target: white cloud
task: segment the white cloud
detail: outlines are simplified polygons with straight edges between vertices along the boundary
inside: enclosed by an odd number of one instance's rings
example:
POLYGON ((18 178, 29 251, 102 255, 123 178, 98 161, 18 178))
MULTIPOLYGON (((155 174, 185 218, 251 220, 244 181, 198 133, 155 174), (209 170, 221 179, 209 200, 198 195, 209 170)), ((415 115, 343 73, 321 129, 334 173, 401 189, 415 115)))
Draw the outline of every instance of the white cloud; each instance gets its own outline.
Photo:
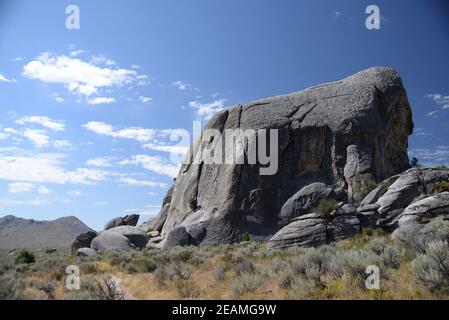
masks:
POLYGON ((44 186, 39 186, 38 189, 38 194, 42 194, 42 195, 46 194, 50 194, 51 192, 51 190, 44 186))
POLYGON ((70 190, 66 192, 67 195, 74 196, 80 196, 81 194, 81 192, 77 190, 70 190))
POLYGON ((180 90, 184 90, 183 91, 191 88, 193 86, 190 84, 186 83, 182 81, 174 81, 173 83, 172 81, 172 86, 173 86, 180 90))
POLYGON ((41 183, 72 184, 94 184, 105 180, 108 173, 103 171, 95 170, 84 168, 78 168, 74 170, 66 170, 62 168, 64 156, 59 154, 42 153, 33 155, 0 155, 0 180, 41 183))
POLYGON ((196 101, 191 101, 188 103, 189 107, 197 109, 196 113, 200 118, 204 118, 205 120, 209 120, 213 115, 225 109, 225 104, 227 100, 225 99, 222 99, 218 100, 214 100, 213 102, 209 103, 200 103, 199 101, 195 100, 196 101))
POLYGON ((69 141, 65 140, 56 140, 52 142, 53 146, 53 147, 58 148, 71 148, 73 147, 71 143, 69 141))
POLYGON ((64 98, 63 98, 59 96, 55 96, 55 101, 59 103, 63 103, 64 102, 64 98))
POLYGON ((62 55, 55 55, 47 52, 42 54, 34 60, 31 61, 24 66, 22 74, 25 77, 49 83, 54 83, 64 85, 69 92, 88 97, 94 94, 98 94, 100 89, 118 87, 138 81, 138 75, 134 70, 112 68, 113 61, 104 57, 94 57, 91 61, 87 62, 79 59, 62 55))
POLYGON ((28 117, 23 117, 15 121, 15 123, 22 125, 27 124, 38 124, 42 126, 50 129, 54 131, 64 131, 65 129, 65 125, 63 121, 61 121, 53 120, 45 116, 26 116, 28 117))
POLYGON ((151 99, 153 98, 142 96, 140 96, 139 99, 142 103, 147 103, 153 100, 151 99))
POLYGON ((165 183, 155 182, 156 181, 142 180, 135 179, 133 178, 122 177, 118 179, 118 182, 121 183, 133 186, 153 187, 155 187, 166 188, 167 186, 165 183))
POLYGON ((9 187, 8 192, 11 193, 20 193, 27 192, 33 189, 34 188, 34 184, 25 182, 17 182, 13 183, 10 183, 8 187, 9 187))
POLYGON ((109 203, 106 201, 102 201, 94 203, 94 205, 101 206, 105 206, 109 203))
POLYGON ((116 64, 112 59, 110 59, 103 55, 96 55, 98 56, 93 56, 90 61, 93 64, 97 65, 101 65, 112 66, 116 64))
POLYGON ((68 54, 72 57, 76 57, 84 53, 86 51, 82 50, 76 50, 72 51, 68 54))
POLYGON ((13 61, 18 62, 23 60, 23 58, 21 57, 16 57, 12 59, 13 61))
POLYGON ((115 158, 113 157, 99 157, 95 158, 89 159, 85 163, 89 166, 102 167, 112 167, 114 166, 112 162, 115 158))
POLYGON ((430 99, 436 103, 438 107, 442 108, 441 109, 435 110, 427 114, 429 117, 438 118, 439 113, 445 110, 449 110, 449 95, 445 95, 437 93, 433 94, 429 94, 425 96, 425 97, 430 99))
POLYGON ((112 126, 103 122, 90 122, 82 126, 90 131, 97 133, 97 134, 109 136, 115 138, 131 139, 142 143, 147 142, 154 138, 156 131, 152 129, 148 129, 137 127, 131 127, 119 130, 115 130, 112 126))
POLYGON ((185 146, 171 145, 161 145, 150 143, 146 144, 145 143, 142 147, 147 149, 164 152, 173 153, 182 155, 186 155, 188 151, 189 147, 185 146))
POLYGON ((106 97, 95 97, 95 98, 87 100, 87 103, 93 105, 103 104, 107 104, 114 103, 116 100, 114 98, 106 97))
POLYGON ((48 146, 50 142, 50 138, 45 134, 45 130, 27 129, 23 132, 23 136, 30 140, 30 141, 34 143, 35 147, 40 148, 42 148, 48 146))
POLYGON ((139 155, 136 155, 129 159, 123 160, 118 164, 125 165, 139 165, 148 170, 159 174, 168 176, 174 178, 177 176, 181 165, 174 165, 166 161, 162 158, 157 156, 139 155))
POLYGON ((410 157, 416 157, 421 163, 425 165, 430 166, 445 164, 449 164, 449 146, 440 145, 433 148, 421 148, 413 149, 409 150, 410 157))
POLYGON ((17 81, 14 79, 9 79, 4 76, 1 73, 0 76, 0 82, 12 83, 16 83, 17 81))

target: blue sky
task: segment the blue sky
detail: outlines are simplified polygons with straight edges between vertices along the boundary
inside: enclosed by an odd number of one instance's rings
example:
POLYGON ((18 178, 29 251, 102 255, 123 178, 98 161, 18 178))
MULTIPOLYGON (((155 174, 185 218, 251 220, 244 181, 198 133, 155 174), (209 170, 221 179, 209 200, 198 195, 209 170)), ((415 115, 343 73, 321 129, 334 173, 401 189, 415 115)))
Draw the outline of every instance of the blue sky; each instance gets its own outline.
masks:
POLYGON ((449 32, 448 5, 443 1, 283 1, 266 0, 124 1, 0 0, 0 216, 10 214, 33 219, 52 219, 73 214, 97 230, 110 218, 128 213, 144 213, 144 220, 158 211, 164 194, 176 173, 176 165, 170 161, 168 150, 173 150, 174 143, 169 137, 179 129, 192 131, 192 120, 206 120, 215 112, 234 104, 301 90, 307 87, 340 79, 370 66, 391 66, 401 73, 414 114, 415 133, 410 139, 410 156, 416 156, 424 165, 449 164, 449 32), (367 30, 365 9, 370 3, 379 6, 382 17, 380 30, 367 30), (71 4, 78 5, 81 17, 79 30, 65 29, 66 7, 71 4))

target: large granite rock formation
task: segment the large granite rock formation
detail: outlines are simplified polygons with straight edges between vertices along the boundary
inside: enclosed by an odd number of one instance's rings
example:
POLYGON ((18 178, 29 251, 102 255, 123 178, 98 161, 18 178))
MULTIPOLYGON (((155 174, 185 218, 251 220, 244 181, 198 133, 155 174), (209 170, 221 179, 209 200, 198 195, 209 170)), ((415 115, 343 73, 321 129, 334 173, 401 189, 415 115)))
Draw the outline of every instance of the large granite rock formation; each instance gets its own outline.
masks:
MULTIPOLYGON (((245 231, 253 238, 267 239, 296 217, 313 212, 317 200, 323 197, 346 198, 349 203, 356 203, 362 200, 362 178, 380 182, 409 168, 407 151, 408 137, 413 131, 412 116, 406 93, 398 73, 389 68, 370 68, 343 80, 311 88, 292 94, 270 98, 243 105, 238 105, 214 115, 204 129, 216 129, 222 132, 227 129, 278 129, 278 171, 273 175, 259 175, 260 164, 207 164, 201 161, 196 164, 184 164, 175 182, 170 199, 166 201, 157 226, 163 221, 162 234, 172 240, 177 238, 169 232, 179 233, 179 227, 185 227, 193 243, 205 244, 238 241, 245 231), (303 195, 296 193, 311 183, 322 183, 318 191, 303 195)), ((191 159, 197 159, 202 150, 209 149, 218 142, 212 139, 195 143, 190 152, 191 159)), ((296 223, 299 227, 313 220, 304 220, 296 223)))

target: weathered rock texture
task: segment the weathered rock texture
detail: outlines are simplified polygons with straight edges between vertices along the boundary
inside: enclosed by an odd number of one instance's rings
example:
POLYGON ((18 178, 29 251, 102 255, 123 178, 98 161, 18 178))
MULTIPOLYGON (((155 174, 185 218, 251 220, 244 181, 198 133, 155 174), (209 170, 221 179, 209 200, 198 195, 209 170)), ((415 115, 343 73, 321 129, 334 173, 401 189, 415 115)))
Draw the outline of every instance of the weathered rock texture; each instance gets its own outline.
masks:
MULTIPOLYGON (((406 170, 409 166, 407 151, 408 138, 413 129, 411 110, 399 74, 388 68, 370 68, 343 80, 311 88, 292 94, 270 98, 243 105, 237 105, 214 116, 205 127, 223 131, 227 129, 279 129, 279 167, 276 175, 264 176, 259 174, 260 165, 237 164, 233 165, 199 164, 184 164, 175 182, 168 209, 161 234, 168 234, 176 227, 184 226, 187 230, 195 225, 205 231, 191 236, 194 242, 202 244, 228 242, 239 240, 243 232, 248 232, 252 238, 266 237, 275 233, 292 217, 310 213, 307 209, 314 206, 313 199, 303 205, 292 207, 297 212, 288 212, 286 219, 280 219, 286 211, 280 210, 293 195, 311 183, 320 182, 325 185, 324 190, 332 189, 331 193, 342 188, 350 203, 361 199, 357 188, 361 174, 369 175, 372 180, 378 182, 406 170)), ((216 141, 200 141, 193 146, 190 155, 194 158, 205 148, 210 148, 216 141)))
POLYGON ((103 231, 96 237, 92 240, 91 244, 91 248, 97 251, 115 250, 124 251, 128 251, 133 250, 137 248, 144 248, 147 244, 148 240, 148 236, 144 230, 138 227, 128 226, 120 226, 114 228, 103 231))

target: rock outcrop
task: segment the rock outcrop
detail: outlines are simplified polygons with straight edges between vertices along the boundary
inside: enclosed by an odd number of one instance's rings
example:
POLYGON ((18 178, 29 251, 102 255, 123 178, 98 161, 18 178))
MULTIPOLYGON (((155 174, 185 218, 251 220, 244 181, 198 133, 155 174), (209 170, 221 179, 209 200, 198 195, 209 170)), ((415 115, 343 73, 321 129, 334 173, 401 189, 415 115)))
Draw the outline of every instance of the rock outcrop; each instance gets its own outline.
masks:
MULTIPOLYGON (((310 224, 321 230, 327 229, 315 218, 300 219, 302 215, 312 213, 319 199, 328 197, 339 199, 346 198, 348 203, 357 203, 363 199, 363 179, 368 178, 374 182, 380 182, 409 168, 407 151, 408 137, 413 131, 411 110, 400 77, 394 70, 387 68, 371 68, 339 81, 322 85, 292 94, 270 98, 243 105, 237 105, 214 116, 205 127, 223 132, 228 129, 278 129, 278 144, 276 150, 279 156, 277 172, 273 175, 259 175, 262 164, 208 164, 201 160, 202 152, 216 146, 219 142, 204 136, 190 150, 190 160, 199 159, 198 163, 187 163, 182 166, 173 188, 170 200, 166 201, 158 221, 164 221, 161 232, 165 239, 177 239, 184 226, 189 238, 182 230, 182 243, 188 237, 192 243, 203 244, 239 241, 243 233, 248 233, 252 239, 268 239, 282 228, 286 228, 284 234, 289 234, 310 224), (321 183, 320 191, 302 195, 301 191, 313 183, 321 183)), ((337 233, 332 237, 339 238, 339 234, 347 232, 338 224, 332 228, 337 233)), ((300 239, 290 241, 299 244, 309 241, 300 239)), ((355 214, 349 223, 354 226, 356 218, 355 214)), ((376 194, 371 197, 376 201, 381 196, 376 194)), ((326 230, 322 239, 330 236, 326 230)), ((245 144, 245 157, 249 151, 245 144)), ((318 242, 311 238, 310 243, 318 242)))
POLYGON ((90 248, 91 243, 94 238, 98 236, 97 232, 91 231, 87 231, 89 232, 82 233, 76 236, 71 245, 71 249, 70 250, 72 255, 76 255, 79 248, 90 248))
POLYGON ((106 251, 111 250, 128 251, 133 250, 139 248, 145 248, 147 244, 148 240, 148 236, 146 232, 142 229, 138 227, 128 226, 120 226, 113 228, 109 229, 102 232, 96 237, 92 240, 91 244, 91 248, 97 251, 106 251))
POLYGON ((104 230, 106 230, 120 226, 136 226, 138 222, 140 216, 137 214, 133 214, 131 215, 127 215, 123 217, 118 217, 113 219, 106 223, 105 227, 104 225, 104 230))

